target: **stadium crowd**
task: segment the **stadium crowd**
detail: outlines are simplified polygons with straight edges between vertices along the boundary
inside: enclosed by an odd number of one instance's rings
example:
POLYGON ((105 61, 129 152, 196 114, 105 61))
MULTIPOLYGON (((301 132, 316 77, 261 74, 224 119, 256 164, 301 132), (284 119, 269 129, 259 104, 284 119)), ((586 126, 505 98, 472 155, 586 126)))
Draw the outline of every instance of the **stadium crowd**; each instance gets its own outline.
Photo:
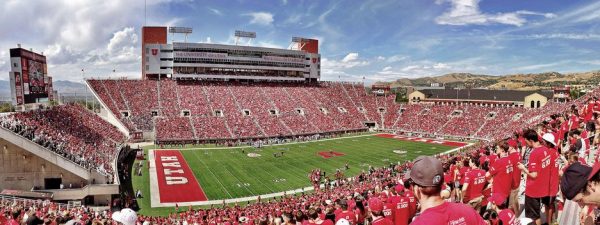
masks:
MULTIPOLYGON (((486 126, 497 125, 496 129, 478 127, 475 123, 466 123, 469 129, 479 129, 471 132, 491 137, 493 141, 481 142, 457 152, 433 157, 420 157, 413 161, 381 168, 372 168, 356 176, 343 179, 311 174, 310 179, 335 180, 333 184, 310 194, 292 195, 244 205, 225 205, 208 209, 180 209, 166 217, 139 216, 127 208, 120 211, 95 211, 88 207, 60 208, 54 203, 32 200, 2 201, 0 205, 0 224, 62 224, 70 221, 85 224, 111 224, 114 220, 126 225, 139 224, 277 225, 284 224, 313 225, 331 225, 335 223, 349 225, 372 224, 376 225, 433 224, 519 224, 516 219, 521 215, 540 225, 544 219, 548 225, 560 220, 559 224, 576 224, 576 221, 596 220, 596 206, 600 205, 599 196, 598 136, 595 128, 600 125, 600 90, 596 90, 569 104, 552 103, 538 110, 513 110, 505 114, 496 109, 483 109, 472 107, 406 105, 402 113, 405 117, 398 118, 393 124, 400 129, 414 126, 418 131, 434 133, 445 130, 452 133, 463 133, 472 131, 443 128, 463 123, 463 119, 447 119, 459 108, 463 115, 488 116, 493 110, 497 116, 479 123, 486 126), (411 121, 412 116, 420 116, 420 122, 411 121), (524 198, 524 205, 519 204, 519 197, 524 198)), ((79 106, 65 105, 49 109, 10 114, 0 119, 0 125, 86 167, 109 173, 113 170, 110 163, 117 147, 125 138, 116 128, 79 106)), ((320 91, 305 90, 307 99, 297 101, 272 99, 281 95, 303 91, 294 86, 275 92, 264 86, 257 87, 254 94, 263 96, 258 104, 270 104, 279 109, 295 109, 284 105, 308 102, 315 108, 334 105, 358 113, 357 105, 379 105, 378 99, 371 103, 351 90, 355 87, 331 83, 309 89, 325 89, 320 91)), ((210 100, 202 108, 223 107, 225 115, 231 107, 254 110, 263 107, 241 101, 232 89, 250 86, 201 87, 206 98, 234 102, 215 104, 210 100), (231 96, 225 98, 206 93, 205 89, 210 89, 231 96)), ((202 119, 215 117, 197 117, 192 120, 177 120, 178 129, 164 128, 167 135, 178 130, 187 130, 184 138, 199 134, 191 127, 211 127, 215 122, 201 123, 202 119)), ((332 116, 339 129, 352 128, 357 118, 333 109, 332 116)), ((272 130, 263 127, 265 118, 259 115, 253 117, 257 130, 266 133, 284 132, 289 128, 281 120, 271 121, 281 126, 272 130)), ((129 99, 121 102, 132 111, 147 111, 163 103, 132 103, 129 99)), ((219 132, 234 135, 225 120, 222 127, 208 133, 219 132)), ((147 88, 162 89, 161 84, 150 81, 144 81, 147 88)), ((134 85, 134 81, 112 84, 120 87, 134 85)), ((176 98, 180 106, 180 95, 171 93, 171 101, 176 98)), ((144 98, 141 93, 130 99, 138 101, 144 98)), ((135 95, 130 91, 122 91, 119 95, 135 95)), ((100 82, 103 87, 111 82, 100 82)), ((375 117, 368 113, 362 117, 375 117)), ((122 207, 130 207, 126 201, 122 207)))
POLYGON ((81 106, 76 104, 66 104, 68 105, 55 106, 50 108, 10 114, 0 117, 0 126, 28 139, 56 153, 69 160, 89 169, 94 169, 105 174, 113 174, 112 162, 126 138, 117 128, 112 125, 81 106))
MULTIPOLYGON (((428 224, 518 224, 519 216, 531 219, 534 224, 541 224, 543 218, 548 225, 560 220, 559 224, 575 224, 575 220, 585 221, 596 220, 596 206, 600 204, 593 197, 599 195, 595 187, 600 179, 597 147, 599 143, 595 128, 600 122, 600 101, 594 98, 597 92, 588 94, 589 101, 577 102, 565 110, 557 106, 557 111, 540 120, 534 118, 530 121, 542 121, 534 126, 519 130, 494 142, 481 142, 457 152, 433 157, 420 157, 413 161, 381 168, 372 168, 356 176, 343 179, 336 176, 333 180, 318 170, 313 171, 309 178, 311 182, 333 181, 332 185, 326 185, 314 193, 284 196, 278 199, 262 200, 244 206, 228 205, 206 209, 179 209, 165 217, 141 216, 128 209, 113 212, 105 211, 94 211, 86 207, 58 209, 54 203, 27 200, 2 202, 0 221, 8 221, 7 224, 18 224, 36 217, 45 224, 60 224, 70 220, 85 224, 109 224, 113 221, 119 221, 123 224, 220 224, 243 225, 255 224, 266 225, 295 224, 302 225, 327 224, 373 224, 377 225, 428 224), (520 195, 524 196, 524 205, 518 204, 520 195)), ((122 207, 129 207, 126 202, 122 207)))

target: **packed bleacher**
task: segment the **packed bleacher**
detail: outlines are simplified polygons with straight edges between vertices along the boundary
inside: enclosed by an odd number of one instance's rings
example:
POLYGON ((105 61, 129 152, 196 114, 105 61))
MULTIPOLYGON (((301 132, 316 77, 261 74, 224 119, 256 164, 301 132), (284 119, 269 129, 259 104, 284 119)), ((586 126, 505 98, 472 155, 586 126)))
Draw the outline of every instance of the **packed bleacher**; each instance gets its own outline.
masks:
POLYGON ((50 108, 10 114, 0 117, 0 125, 4 128, 24 137, 56 153, 69 160, 89 169, 93 169, 106 174, 113 174, 112 162, 119 149, 119 145, 125 141, 126 137, 116 127, 79 105, 73 104, 68 104, 50 108))
MULTIPOLYGON (((266 225, 295 224, 299 225, 328 224, 409 224, 431 224, 436 221, 446 224, 468 220, 470 224, 514 224, 517 217, 526 217, 540 225, 542 217, 549 224, 576 224, 585 220, 595 220, 599 203, 588 202, 584 196, 596 194, 594 190, 585 191, 587 180, 596 179, 598 170, 588 169, 578 176, 576 169, 598 163, 598 139, 595 128, 600 122, 600 103, 597 99, 587 100, 599 95, 600 91, 596 89, 573 104, 555 104, 544 110, 523 112, 516 110, 514 116, 497 114, 481 123, 500 125, 497 129, 479 129, 477 133, 501 133, 488 135, 493 141, 481 142, 456 152, 436 156, 437 160, 422 158, 397 165, 393 164, 382 168, 372 168, 356 176, 329 182, 325 175, 319 183, 325 185, 314 193, 281 197, 276 200, 270 199, 244 205, 225 205, 204 209, 180 208, 166 217, 136 215, 133 211, 126 209, 117 212, 95 211, 85 207, 59 208, 55 203, 28 200, 0 202, 0 223, 17 224, 32 217, 55 224, 61 224, 71 220, 84 224, 111 224, 114 220, 126 225, 141 224, 221 224, 244 225, 255 224, 266 225), (503 117, 509 120, 508 126, 519 121, 519 126, 507 127, 494 119, 503 117), (524 204, 519 204, 518 199, 524 196, 524 204), (424 183, 422 177, 434 177, 424 183), (573 183, 578 180, 577 188, 573 189, 573 183)), ((433 111, 426 107, 402 106, 407 108, 401 113, 413 112, 418 115, 439 115, 447 117, 455 110, 448 107, 433 111)), ((463 120, 450 120, 445 123, 458 123, 463 120)), ((462 107, 463 114, 473 109, 462 107)), ((425 125, 419 129, 426 130, 432 125, 425 125)), ((125 201, 121 207, 131 207, 125 201)), ((393 124, 402 124, 400 119, 393 124)), ((477 125, 467 125, 473 129, 477 125)), ((21 121, 14 119, 2 121, 21 121)))

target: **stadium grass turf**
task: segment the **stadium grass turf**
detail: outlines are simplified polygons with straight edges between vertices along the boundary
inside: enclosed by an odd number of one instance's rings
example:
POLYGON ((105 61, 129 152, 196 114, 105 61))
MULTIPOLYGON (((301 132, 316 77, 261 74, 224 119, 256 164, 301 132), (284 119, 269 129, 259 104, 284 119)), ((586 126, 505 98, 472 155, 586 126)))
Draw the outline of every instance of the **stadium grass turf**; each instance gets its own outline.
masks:
MULTIPOLYGON (((356 175, 370 166, 380 167, 395 163, 411 160, 421 155, 431 155, 447 151, 455 147, 411 141, 404 141, 383 137, 367 136, 311 142, 269 146, 258 149, 252 147, 215 149, 186 149, 181 151, 209 200, 245 197, 284 191, 311 186, 308 175, 312 169, 319 168, 332 177, 336 170, 344 168, 345 163, 349 163, 349 170, 343 172, 346 177, 356 175), (317 153, 331 151, 339 152, 345 155, 325 159, 317 153), (248 157, 247 153, 256 153, 262 156, 254 158, 248 157), (392 150, 402 150, 408 152, 405 154, 396 154, 392 150), (284 153, 282 157, 274 157, 272 153, 280 153, 284 153)), ((132 175, 134 190, 141 189, 144 197, 137 201, 141 209, 140 214, 149 215, 168 215, 169 212, 173 212, 173 208, 150 208, 149 177, 147 167, 141 177, 132 175)), ((154 146, 145 147, 145 152, 153 148, 154 146)))

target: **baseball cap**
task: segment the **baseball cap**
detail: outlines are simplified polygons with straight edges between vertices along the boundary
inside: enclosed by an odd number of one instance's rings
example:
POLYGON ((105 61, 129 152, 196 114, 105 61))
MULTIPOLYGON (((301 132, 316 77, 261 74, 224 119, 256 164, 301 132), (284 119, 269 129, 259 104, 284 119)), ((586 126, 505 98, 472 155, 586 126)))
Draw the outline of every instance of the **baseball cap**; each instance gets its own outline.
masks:
POLYGON ((341 206, 348 206, 348 204, 346 200, 345 199, 341 199, 338 204, 341 206))
POLYGON ((576 162, 567 167, 561 179, 560 185, 562 194, 568 199, 571 200, 586 186, 587 182, 595 174, 600 170, 600 163, 596 163, 593 167, 589 167, 578 162, 576 162))
POLYGON ((337 225, 350 225, 349 221, 343 218, 341 219, 340 219, 334 224, 337 225))
POLYGON ((507 143, 510 147, 515 148, 519 147, 518 146, 518 142, 516 140, 512 139, 511 139, 507 141, 507 143))
POLYGON ((373 197, 369 199, 368 203, 369 203, 368 207, 369 207, 371 211, 382 211, 383 209, 383 203, 380 199, 376 197, 373 197))
POLYGON ((442 164, 437 158, 430 156, 420 156, 415 160, 411 169, 408 173, 405 174, 405 178, 411 179, 414 183, 420 186, 425 187, 437 186, 443 184, 443 171, 442 164))
POLYGON ((404 191, 404 186, 400 184, 397 184, 395 187, 395 189, 396 193, 400 193, 400 192, 404 191))
POLYGON ((114 212, 112 215, 112 219, 115 221, 123 223, 125 225, 135 225, 137 220, 137 213, 131 209, 129 208, 125 208, 120 211, 114 212))
POLYGON ((556 146, 555 139, 554 135, 551 133, 545 133, 542 137, 542 139, 554 145, 555 146, 556 146))
POLYGON ((506 200, 507 198, 508 197, 500 193, 493 193, 488 199, 488 201, 496 205, 502 205, 506 200))

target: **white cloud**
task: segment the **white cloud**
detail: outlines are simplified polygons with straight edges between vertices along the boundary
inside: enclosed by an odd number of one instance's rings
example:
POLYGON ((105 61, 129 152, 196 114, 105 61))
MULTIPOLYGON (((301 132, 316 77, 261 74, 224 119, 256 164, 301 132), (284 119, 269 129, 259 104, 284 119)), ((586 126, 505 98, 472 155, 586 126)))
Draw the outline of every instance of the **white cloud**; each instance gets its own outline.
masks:
POLYGON ((377 58, 376 59, 380 61, 382 61, 386 59, 386 57, 382 56, 377 56, 377 58))
POLYGON ((209 8, 211 7, 207 8, 213 13, 219 16, 222 16, 223 14, 220 10, 213 8, 209 8))
POLYGON ((342 60, 342 62, 346 63, 358 59, 358 53, 350 53, 346 55, 342 60))
POLYGON ((367 60, 361 60, 359 54, 355 52, 349 53, 340 60, 334 60, 327 58, 322 58, 321 62, 322 68, 322 78, 325 80, 337 79, 349 81, 350 80, 362 79, 362 75, 351 75, 348 70, 366 66, 371 63, 367 60))
POLYGON ((560 39, 579 40, 600 40, 600 34, 596 34, 590 33, 587 34, 583 33, 547 33, 543 34, 531 34, 527 35, 517 36, 517 38, 530 39, 560 39))
MULTIPOLYGON (((144 4, 134 1, 108 0, 101 1, 85 0, 62 0, 48 1, 21 0, 17 1, 4 1, 0 6, 0 49, 4 50, 15 47, 16 43, 20 43, 27 49, 31 48, 38 53, 42 51, 48 56, 49 72, 56 80, 82 81, 81 68, 86 68, 86 74, 93 74, 97 76, 108 75, 116 66, 121 71, 128 71, 139 77, 141 66, 139 66, 140 60, 132 60, 139 56, 139 41, 132 41, 131 31, 124 31, 126 35, 120 41, 119 36, 115 37, 115 33, 123 31, 125 27, 135 27, 137 31, 133 31, 137 38, 138 27, 144 23, 144 4)), ((179 23, 182 19, 163 13, 164 4, 173 0, 148 0, 148 25, 171 25, 179 23)), ((8 70, 0 66, 0 74, 8 70)))
POLYGON ((108 52, 111 54, 117 53, 131 47, 136 44, 137 44, 138 38, 138 37, 133 27, 127 27, 122 30, 116 32, 110 40, 107 47, 108 52))
POLYGON ((263 25, 267 26, 272 24, 274 20, 273 16, 274 15, 268 12, 255 12, 251 13, 244 14, 245 16, 249 16, 251 17, 250 24, 254 24, 263 25))
POLYGON ((332 60, 327 58, 323 58, 322 61, 322 67, 325 69, 339 70, 340 69, 347 69, 356 67, 365 66, 370 64, 369 61, 365 60, 359 60, 359 56, 358 53, 349 53, 341 60, 332 60))
POLYGON ((283 46, 270 42, 265 41, 261 41, 259 42, 258 42, 257 46, 261 47, 274 48, 284 48, 283 46))
POLYGON ((490 14, 484 13, 480 11, 479 4, 480 0, 437 0, 436 3, 441 4, 448 1, 451 5, 451 8, 435 19, 436 23, 443 25, 468 25, 473 24, 478 25, 503 24, 517 26, 522 26, 527 22, 526 15, 542 16, 546 18, 553 18, 557 15, 550 13, 544 13, 522 10, 513 12, 490 14))
POLYGON ((408 58, 407 56, 399 55, 394 55, 392 56, 388 58, 387 58, 386 62, 391 63, 399 62, 404 60, 408 58))
POLYGON ((541 72, 538 70, 545 68, 554 67, 558 65, 566 63, 565 61, 561 61, 561 62, 550 63, 542 64, 536 64, 524 66, 519 67, 515 68, 515 71, 520 71, 527 72, 525 71, 541 72))

